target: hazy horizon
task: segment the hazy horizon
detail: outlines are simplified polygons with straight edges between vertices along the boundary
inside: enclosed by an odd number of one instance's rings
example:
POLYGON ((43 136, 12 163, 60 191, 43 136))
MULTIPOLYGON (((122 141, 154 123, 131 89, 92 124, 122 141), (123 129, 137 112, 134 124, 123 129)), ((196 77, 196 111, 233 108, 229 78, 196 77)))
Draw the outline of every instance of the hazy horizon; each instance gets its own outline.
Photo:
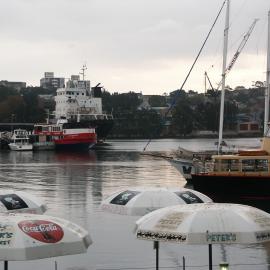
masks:
MULTIPOLYGON (((93 85, 100 83, 111 93, 132 91, 147 94, 161 94, 179 89, 205 38, 224 0, 207 0, 203 1, 175 0, 164 1, 160 0, 109 0, 46 0, 14 0, 8 1, 0 0, 1 5, 0 16, 1 43, 0 48, 1 65, 0 70, 0 80, 17 81, 25 81, 28 85, 39 86, 39 81, 47 70, 54 72, 55 76, 68 78, 73 74, 79 74, 83 65, 87 64, 86 77, 93 85)), ((227 78, 226 84, 233 88, 242 85, 248 88, 252 86, 254 81, 266 81, 267 14, 270 7, 269 0, 231 0, 231 5, 228 60, 228 64, 255 17, 259 19, 245 47, 227 78)), ((214 86, 220 81, 221 73, 224 22, 225 18, 225 7, 202 54, 183 89, 204 92, 204 73, 206 70, 214 86)))

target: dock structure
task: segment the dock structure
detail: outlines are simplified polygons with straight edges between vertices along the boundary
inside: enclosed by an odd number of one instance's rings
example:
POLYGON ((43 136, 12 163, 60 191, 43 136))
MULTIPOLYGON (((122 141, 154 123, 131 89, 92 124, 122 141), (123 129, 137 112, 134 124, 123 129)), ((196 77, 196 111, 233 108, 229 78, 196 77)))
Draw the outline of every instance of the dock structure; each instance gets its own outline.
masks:
POLYGON ((34 123, 21 123, 16 122, 12 123, 0 123, 0 132, 9 131, 11 131, 15 129, 24 129, 28 131, 32 131, 34 128, 34 123))

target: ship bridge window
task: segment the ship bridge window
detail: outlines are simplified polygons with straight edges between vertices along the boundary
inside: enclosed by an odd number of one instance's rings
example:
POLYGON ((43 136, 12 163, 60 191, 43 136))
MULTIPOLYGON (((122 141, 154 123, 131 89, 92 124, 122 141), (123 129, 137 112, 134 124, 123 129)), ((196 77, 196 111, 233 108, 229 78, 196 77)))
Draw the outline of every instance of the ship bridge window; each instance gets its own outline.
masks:
POLYGON ((242 160, 242 171, 251 172, 267 172, 269 169, 269 161, 266 159, 255 159, 251 160, 242 160))
POLYGON ((52 128, 54 132, 55 131, 60 131, 60 127, 56 127, 58 126, 52 128))
POLYGON ((255 160, 255 169, 258 173, 258 171, 262 171, 264 172, 268 171, 268 160, 266 159, 259 159, 255 160))
POLYGON ((242 160, 242 171, 245 172, 254 172, 255 170, 255 161, 254 159, 251 159, 247 160, 242 160))
MULTIPOLYGON (((234 171, 239 171, 239 161, 236 159, 223 159, 225 160, 221 160, 220 172, 221 171, 225 171, 229 172, 234 171)), ((215 166, 215 170, 217 170, 216 168, 215 166)))

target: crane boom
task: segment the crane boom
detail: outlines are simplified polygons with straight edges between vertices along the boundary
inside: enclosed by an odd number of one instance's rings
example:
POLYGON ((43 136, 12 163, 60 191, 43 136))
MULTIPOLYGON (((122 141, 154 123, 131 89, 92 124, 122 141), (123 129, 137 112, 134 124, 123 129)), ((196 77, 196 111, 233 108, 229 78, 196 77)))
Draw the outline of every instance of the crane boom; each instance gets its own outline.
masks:
MULTIPOLYGON (((250 27, 248 31, 244 36, 237 50, 229 64, 226 69, 224 74, 225 76, 229 73, 236 61, 246 44, 256 24, 258 20, 259 19, 254 19, 254 20, 250 27)), ((218 85, 217 90, 218 90, 221 85, 221 81, 218 85)))
POLYGON ((205 77, 209 83, 213 91, 214 90, 215 90, 213 87, 213 86, 208 75, 206 71, 205 72, 205 77))

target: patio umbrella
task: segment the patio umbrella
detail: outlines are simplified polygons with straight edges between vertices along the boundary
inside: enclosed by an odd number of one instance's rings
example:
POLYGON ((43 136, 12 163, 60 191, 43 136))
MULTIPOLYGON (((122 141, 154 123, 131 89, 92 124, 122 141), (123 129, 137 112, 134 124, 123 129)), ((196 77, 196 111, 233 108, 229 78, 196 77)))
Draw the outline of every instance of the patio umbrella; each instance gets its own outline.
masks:
POLYGON ((45 215, 23 214, 0 214, 0 259, 4 261, 5 269, 6 270, 8 269, 8 261, 31 260, 65 255, 76 254, 86 252, 87 248, 92 242, 88 232, 79 226, 66 220, 45 215))
POLYGON ((234 204, 227 204, 208 203, 204 204, 181 205, 164 208, 150 213, 139 219, 136 223, 136 235, 138 239, 146 240, 171 242, 185 244, 209 244, 209 269, 212 269, 212 244, 250 244, 268 242, 270 239, 270 214, 256 208, 250 206, 234 204))
POLYGON ((32 195, 26 192, 2 189, 0 191, 0 213, 5 212, 15 212, 39 214, 43 214, 47 209, 47 208, 43 201, 32 195))
POLYGON ((104 200, 101 204, 101 209, 109 212, 114 213, 125 215, 130 215, 141 216, 158 209, 169 206, 183 204, 191 204, 196 203, 213 202, 210 198, 203 194, 199 192, 190 189, 182 188, 172 188, 150 187, 133 187, 135 188, 123 189, 113 194, 104 200))
MULTIPOLYGON (((101 204, 101 209, 108 212, 125 215, 142 216, 146 214, 155 210, 169 206, 176 205, 189 204, 211 202, 213 201, 210 198, 200 192, 189 189, 178 187, 176 188, 172 187, 168 188, 160 187, 135 187, 127 189, 123 189, 113 194, 104 200, 101 204)), ((156 240, 154 243, 154 248, 156 251, 156 266, 158 269, 159 244, 156 240)))

